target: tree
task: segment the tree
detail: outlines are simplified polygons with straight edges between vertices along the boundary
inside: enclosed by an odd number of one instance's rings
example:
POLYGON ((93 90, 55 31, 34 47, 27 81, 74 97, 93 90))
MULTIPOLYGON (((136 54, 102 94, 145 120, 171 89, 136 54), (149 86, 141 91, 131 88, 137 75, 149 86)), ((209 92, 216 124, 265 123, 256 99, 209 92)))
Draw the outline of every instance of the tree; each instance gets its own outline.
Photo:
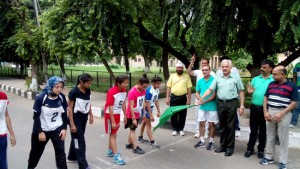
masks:
MULTIPOLYGON (((253 64, 248 64, 247 68, 251 73, 252 77, 258 74, 260 65, 262 60, 279 53, 284 53, 289 52, 293 54, 287 57, 289 61, 299 56, 299 1, 293 0, 288 2, 283 0, 251 1, 236 1, 232 0, 224 1, 220 1, 214 0, 210 2, 201 0, 201 4, 205 3, 209 3, 207 11, 203 14, 195 18, 199 25, 204 19, 205 21, 199 29, 195 30, 194 34, 202 41, 205 48, 211 46, 221 53, 225 54, 243 49, 252 56, 253 64)), ((284 62, 285 65, 291 62, 284 62)))

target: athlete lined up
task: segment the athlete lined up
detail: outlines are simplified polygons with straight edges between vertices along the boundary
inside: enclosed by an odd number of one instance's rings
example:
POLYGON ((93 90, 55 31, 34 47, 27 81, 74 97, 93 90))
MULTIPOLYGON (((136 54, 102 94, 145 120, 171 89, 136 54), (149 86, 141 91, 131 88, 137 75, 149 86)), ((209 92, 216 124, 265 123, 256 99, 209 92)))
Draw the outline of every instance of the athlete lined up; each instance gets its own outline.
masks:
POLYGON ((32 133, 31 138, 31 148, 29 156, 28 165, 28 169, 34 169, 37 165, 42 155, 47 142, 51 139, 54 147, 56 160, 56 164, 57 168, 62 169, 67 169, 66 160, 64 141, 66 136, 67 120, 67 102, 64 94, 61 93, 64 86, 64 82, 63 79, 57 76, 52 76, 54 77, 50 77, 45 88, 43 92, 36 97, 33 108, 34 113, 33 117, 34 121, 32 133))
POLYGON ((157 117, 160 117, 160 109, 158 100, 159 96, 159 90, 162 80, 160 77, 156 76, 152 79, 152 85, 149 87, 148 87, 146 91, 145 112, 143 121, 141 125, 140 135, 138 139, 139 142, 145 142, 145 140, 143 138, 143 133, 146 126, 146 128, 147 134, 150 141, 150 147, 157 148, 160 146, 154 141, 153 135, 151 131, 152 125, 151 127, 151 122, 154 122, 154 118, 153 114, 154 106, 156 106, 157 110, 157 117))
POLYGON ((89 169, 89 167, 86 158, 86 147, 84 134, 85 134, 86 125, 88 120, 89 115, 89 123, 92 124, 94 120, 91 108, 91 92, 90 88, 93 78, 89 74, 85 73, 78 77, 77 86, 72 89, 69 93, 68 98, 69 98, 68 103, 68 114, 70 126, 71 134, 71 142, 68 157, 68 162, 78 162, 79 169, 89 169))
POLYGON ((126 102, 125 104, 126 96, 126 89, 128 85, 128 77, 125 75, 119 75, 118 77, 117 75, 115 82, 115 86, 109 89, 107 93, 107 98, 106 103, 104 108, 105 116, 105 129, 107 134, 109 134, 109 145, 107 153, 106 151, 106 156, 109 157, 113 157, 113 162, 120 165, 124 165, 126 163, 121 157, 120 153, 117 152, 117 147, 116 142, 117 132, 120 126, 120 114, 122 110, 124 114, 124 122, 126 125, 127 119, 125 114, 126 110, 126 102))
POLYGON ((126 112, 127 122, 124 129, 129 128, 130 130, 128 138, 128 144, 126 144, 126 148, 129 149, 133 149, 133 153, 139 154, 143 154, 146 152, 140 148, 137 144, 137 142, 135 136, 135 131, 138 126, 138 123, 140 116, 141 111, 144 107, 145 93, 146 93, 145 89, 148 87, 149 81, 145 73, 139 80, 137 85, 131 88, 131 89, 128 93, 128 106, 126 112))

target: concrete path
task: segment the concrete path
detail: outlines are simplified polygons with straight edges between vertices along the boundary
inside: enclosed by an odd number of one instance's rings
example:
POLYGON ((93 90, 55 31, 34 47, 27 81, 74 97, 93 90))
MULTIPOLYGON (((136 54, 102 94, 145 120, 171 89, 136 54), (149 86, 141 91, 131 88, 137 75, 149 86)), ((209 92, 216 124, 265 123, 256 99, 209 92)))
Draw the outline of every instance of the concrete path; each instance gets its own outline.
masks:
MULTIPOLYGON (((34 99, 34 94, 27 90, 27 86, 25 84, 25 80, 23 79, 19 79, 7 77, 4 77, 0 76, 0 89, 16 94, 29 99, 34 99), (21 92, 15 92, 17 91, 23 91, 21 92)), ((105 104, 106 100, 106 93, 104 93, 92 92, 92 108, 93 112, 96 117, 101 117, 101 111, 105 104)), ((241 136, 237 138, 238 140, 247 142, 249 138, 250 129, 249 126, 249 121, 250 113, 249 109, 245 109, 245 113, 244 115, 239 117, 240 123, 241 132, 241 136)), ((289 147, 294 148, 299 148, 300 150, 300 120, 298 124, 294 129, 290 129, 289 135, 290 133, 289 147)), ((193 133, 195 132, 195 109, 193 108, 188 109, 188 110, 185 129, 183 130, 193 133)), ((161 110, 163 113, 168 107, 165 103, 165 98, 161 98, 159 101, 161 110)), ((67 97, 67 95, 70 90, 71 89, 66 87, 63 91, 63 92, 67 97)), ((195 94, 192 95, 192 100, 195 100, 195 94)))

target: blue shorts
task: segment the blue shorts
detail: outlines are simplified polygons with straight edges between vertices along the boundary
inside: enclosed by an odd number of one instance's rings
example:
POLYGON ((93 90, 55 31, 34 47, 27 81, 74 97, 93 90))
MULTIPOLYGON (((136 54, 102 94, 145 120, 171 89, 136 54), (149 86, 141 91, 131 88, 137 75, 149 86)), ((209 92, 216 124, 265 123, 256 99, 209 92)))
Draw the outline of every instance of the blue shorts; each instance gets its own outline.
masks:
MULTIPOLYGON (((145 112, 145 117, 149 119, 150 118, 150 114, 145 108, 146 114, 145 112)), ((152 113, 153 111, 154 106, 150 106, 152 113)), ((142 116, 143 118, 144 114, 143 108, 141 112, 142 112, 142 116)))

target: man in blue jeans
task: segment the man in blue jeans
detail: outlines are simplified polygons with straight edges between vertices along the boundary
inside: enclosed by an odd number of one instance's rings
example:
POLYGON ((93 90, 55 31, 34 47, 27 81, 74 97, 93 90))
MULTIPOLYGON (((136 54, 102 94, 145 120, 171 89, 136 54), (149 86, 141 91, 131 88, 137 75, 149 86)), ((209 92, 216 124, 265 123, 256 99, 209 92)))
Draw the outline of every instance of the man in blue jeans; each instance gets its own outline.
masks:
MULTIPOLYGON (((296 85, 298 90, 298 94, 300 98, 300 62, 298 62, 295 66, 293 70, 293 81, 296 85)), ((296 108, 292 111, 293 115, 292 116, 291 122, 289 127, 292 128, 294 128, 297 124, 298 119, 300 111, 300 104, 298 100, 296 108)))

